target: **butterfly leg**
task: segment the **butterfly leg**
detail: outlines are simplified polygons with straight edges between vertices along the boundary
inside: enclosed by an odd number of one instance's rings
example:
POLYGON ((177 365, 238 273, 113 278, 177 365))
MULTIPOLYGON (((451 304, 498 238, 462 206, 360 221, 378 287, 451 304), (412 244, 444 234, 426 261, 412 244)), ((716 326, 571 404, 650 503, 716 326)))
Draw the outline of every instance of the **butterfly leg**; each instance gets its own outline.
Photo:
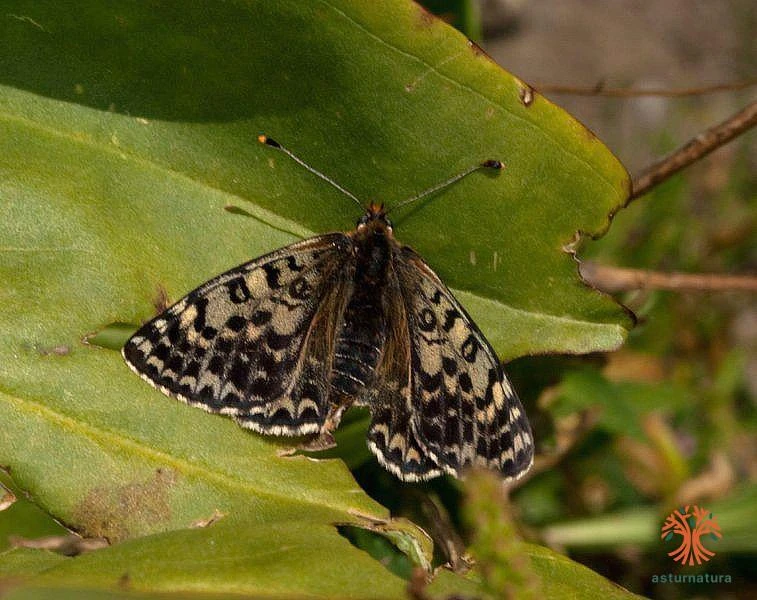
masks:
POLYGON ((336 442, 333 435, 330 431, 325 431, 315 436, 312 436, 311 438, 299 445, 299 449, 311 452, 315 452, 327 450, 336 447, 336 442))

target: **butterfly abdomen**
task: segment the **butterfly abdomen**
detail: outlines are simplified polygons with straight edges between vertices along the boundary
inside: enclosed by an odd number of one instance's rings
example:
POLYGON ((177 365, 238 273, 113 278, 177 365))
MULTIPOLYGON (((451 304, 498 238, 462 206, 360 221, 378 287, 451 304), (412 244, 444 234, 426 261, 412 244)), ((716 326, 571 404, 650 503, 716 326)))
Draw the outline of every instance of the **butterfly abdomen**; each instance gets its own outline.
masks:
POLYGON ((337 333, 330 381, 334 391, 345 396, 356 396, 363 388, 371 385, 387 336, 387 321, 383 298, 392 251, 391 242, 385 227, 378 223, 357 232, 354 238, 355 265, 351 295, 344 311, 337 333))
POLYGON ((362 388, 370 385, 373 380, 376 367, 380 357, 380 350, 373 340, 349 340, 343 338, 337 341, 331 375, 331 386, 338 393, 344 396, 356 396, 362 388))

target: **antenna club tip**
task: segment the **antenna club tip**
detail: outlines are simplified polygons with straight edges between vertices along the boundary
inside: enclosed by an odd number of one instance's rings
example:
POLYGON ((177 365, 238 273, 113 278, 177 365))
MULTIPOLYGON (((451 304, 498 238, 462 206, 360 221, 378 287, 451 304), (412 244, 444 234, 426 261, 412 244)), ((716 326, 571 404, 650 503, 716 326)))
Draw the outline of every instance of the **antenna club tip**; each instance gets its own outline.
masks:
POLYGON ((504 165, 501 161, 494 159, 490 159, 483 162, 482 166, 486 168, 490 168, 498 170, 504 169, 504 165))
POLYGON ((279 148, 281 147, 279 143, 264 134, 260 134, 257 138, 259 143, 271 146, 275 148, 279 148))

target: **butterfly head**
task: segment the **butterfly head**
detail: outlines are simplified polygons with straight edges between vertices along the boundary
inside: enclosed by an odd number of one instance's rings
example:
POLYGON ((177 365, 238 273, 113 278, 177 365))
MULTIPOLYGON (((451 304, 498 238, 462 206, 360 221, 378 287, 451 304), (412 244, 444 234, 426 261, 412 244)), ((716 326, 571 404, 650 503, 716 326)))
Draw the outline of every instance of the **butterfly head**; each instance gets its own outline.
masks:
POLYGON ((367 208, 365 213, 358 221, 356 225, 359 232, 367 228, 371 228, 375 229, 380 228, 384 228, 391 232, 392 230, 392 224, 386 215, 386 211, 383 204, 378 204, 371 202, 367 208))

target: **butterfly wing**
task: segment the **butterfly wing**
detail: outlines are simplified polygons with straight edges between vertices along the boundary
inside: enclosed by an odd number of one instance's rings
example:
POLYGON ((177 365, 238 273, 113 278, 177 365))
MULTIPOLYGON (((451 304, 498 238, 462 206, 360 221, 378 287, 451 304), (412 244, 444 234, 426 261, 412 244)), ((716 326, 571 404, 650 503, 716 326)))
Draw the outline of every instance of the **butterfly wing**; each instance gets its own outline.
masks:
POLYGON ((395 263, 405 311, 410 350, 409 362, 410 382, 410 423, 414 440, 441 470, 457 477, 468 466, 481 466, 499 471, 507 478, 518 478, 530 468, 533 458, 533 438, 525 413, 493 350, 470 317, 453 296, 449 290, 417 254, 403 246, 395 263))
POLYGON ((382 300, 382 304, 391 324, 380 362, 377 367, 373 383, 364 389, 356 400, 356 404, 368 406, 372 417, 367 434, 367 444, 382 466, 401 479, 408 481, 424 480, 439 476, 444 472, 418 441, 412 421, 413 412, 410 338, 408 332, 405 306, 396 273, 391 273, 382 300))
POLYGON ((209 411, 230 414, 244 427, 271 434, 298 435, 320 431, 328 413, 328 374, 330 370, 334 329, 345 283, 344 270, 348 267, 350 239, 342 233, 333 233, 292 244, 229 271, 205 283, 137 331, 124 347, 122 353, 129 366, 144 379, 168 395, 209 411))

